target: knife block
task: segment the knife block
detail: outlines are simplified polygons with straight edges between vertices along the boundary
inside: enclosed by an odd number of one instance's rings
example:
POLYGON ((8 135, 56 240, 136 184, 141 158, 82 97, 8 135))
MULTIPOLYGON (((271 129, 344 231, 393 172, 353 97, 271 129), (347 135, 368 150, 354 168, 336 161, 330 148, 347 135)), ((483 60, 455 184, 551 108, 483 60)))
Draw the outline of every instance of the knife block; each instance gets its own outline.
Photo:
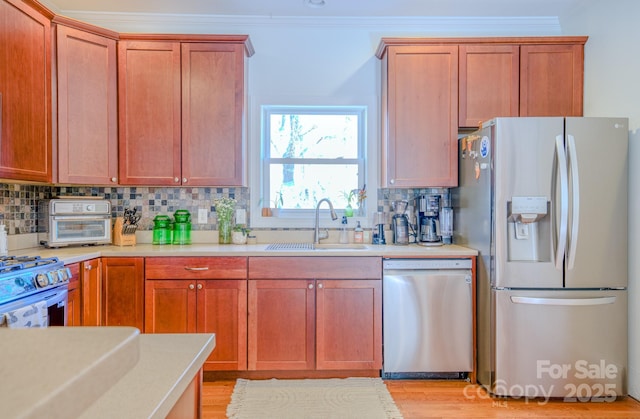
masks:
POLYGON ((113 244, 120 246, 136 246, 136 237, 135 232, 132 234, 123 234, 123 218, 117 218, 114 225, 113 230, 113 244))

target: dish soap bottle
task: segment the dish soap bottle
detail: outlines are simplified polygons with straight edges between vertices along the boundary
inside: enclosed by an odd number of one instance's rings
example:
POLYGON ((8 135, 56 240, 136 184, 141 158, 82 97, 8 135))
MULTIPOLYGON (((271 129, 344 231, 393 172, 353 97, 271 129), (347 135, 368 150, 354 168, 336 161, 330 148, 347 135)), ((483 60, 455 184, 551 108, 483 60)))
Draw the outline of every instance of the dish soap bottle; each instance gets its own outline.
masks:
POLYGON ((354 243, 363 243, 363 230, 361 226, 360 221, 357 221, 357 224, 354 231, 354 243))
POLYGON ((348 240, 347 225, 347 217, 343 216, 341 221, 342 227, 340 234, 339 242, 342 244, 346 244, 350 241, 348 240))

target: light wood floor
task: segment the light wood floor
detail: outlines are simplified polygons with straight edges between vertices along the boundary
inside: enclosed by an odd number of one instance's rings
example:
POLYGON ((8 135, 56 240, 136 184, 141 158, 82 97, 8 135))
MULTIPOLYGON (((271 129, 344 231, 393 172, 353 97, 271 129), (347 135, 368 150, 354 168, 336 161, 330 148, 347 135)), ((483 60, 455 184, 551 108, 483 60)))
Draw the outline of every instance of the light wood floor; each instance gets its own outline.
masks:
MULTIPOLYGON (((572 403, 554 400, 547 403, 510 399, 492 399, 481 387, 458 381, 429 381, 385 380, 387 387, 405 419, 420 418, 583 418, 640 418, 640 402, 629 397, 613 402, 578 402, 572 403)), ((203 419, 224 418, 227 407, 236 381, 226 381, 204 382, 202 401, 203 407, 203 419)))

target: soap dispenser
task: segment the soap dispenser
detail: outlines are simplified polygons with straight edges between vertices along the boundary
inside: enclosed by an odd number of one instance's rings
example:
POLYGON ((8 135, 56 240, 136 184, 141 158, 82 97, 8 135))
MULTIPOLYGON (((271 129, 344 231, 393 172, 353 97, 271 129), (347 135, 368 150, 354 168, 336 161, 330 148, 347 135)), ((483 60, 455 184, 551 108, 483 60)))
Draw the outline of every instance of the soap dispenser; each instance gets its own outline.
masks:
POLYGON ((346 244, 349 242, 347 228, 347 217, 343 216, 341 221, 342 227, 340 234, 340 237, 339 242, 342 244, 346 244))

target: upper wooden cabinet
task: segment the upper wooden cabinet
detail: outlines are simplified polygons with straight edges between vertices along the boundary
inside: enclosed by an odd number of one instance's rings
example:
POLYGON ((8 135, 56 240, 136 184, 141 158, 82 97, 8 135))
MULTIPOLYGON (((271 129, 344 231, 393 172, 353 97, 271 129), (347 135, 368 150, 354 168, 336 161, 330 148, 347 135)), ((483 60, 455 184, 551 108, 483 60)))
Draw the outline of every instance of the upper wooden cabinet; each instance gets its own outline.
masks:
POLYGON ((50 16, 45 16, 42 10, 37 10, 21 0, 0 0, 0 178, 33 181, 51 182, 52 178, 51 77, 51 51, 50 16))
POLYGON ((118 46, 119 114, 119 163, 120 183, 143 185, 243 186, 244 182, 244 165, 245 56, 250 56, 253 52, 247 36, 210 36, 197 39, 164 40, 146 36, 125 36, 118 46))
POLYGON ((448 187, 457 185, 457 136, 458 106, 458 45, 453 45, 394 45, 386 47, 382 56, 382 187, 404 188, 418 186, 433 186, 448 187))
MULTIPOLYGON (((57 108, 58 126, 58 183, 101 185, 116 184, 118 175, 117 96, 116 34, 105 36, 60 24, 56 27, 58 104, 57 108)), ((66 23, 67 19, 55 18, 54 22, 66 23)))

